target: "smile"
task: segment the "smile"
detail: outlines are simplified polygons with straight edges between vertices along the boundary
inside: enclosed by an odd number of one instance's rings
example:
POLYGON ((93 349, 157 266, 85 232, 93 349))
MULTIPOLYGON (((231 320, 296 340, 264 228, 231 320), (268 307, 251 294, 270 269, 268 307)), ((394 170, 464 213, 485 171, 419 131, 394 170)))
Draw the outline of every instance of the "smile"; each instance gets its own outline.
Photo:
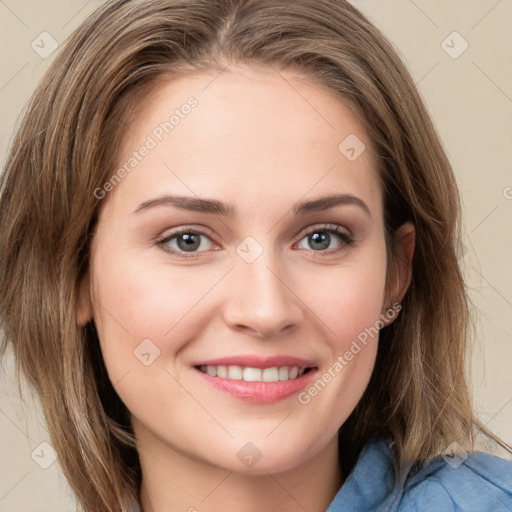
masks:
POLYGON ((239 400, 256 404, 267 404, 277 402, 297 394, 309 384, 318 370, 317 362, 286 355, 274 356, 240 355, 194 362, 192 366, 194 371, 208 387, 239 400))

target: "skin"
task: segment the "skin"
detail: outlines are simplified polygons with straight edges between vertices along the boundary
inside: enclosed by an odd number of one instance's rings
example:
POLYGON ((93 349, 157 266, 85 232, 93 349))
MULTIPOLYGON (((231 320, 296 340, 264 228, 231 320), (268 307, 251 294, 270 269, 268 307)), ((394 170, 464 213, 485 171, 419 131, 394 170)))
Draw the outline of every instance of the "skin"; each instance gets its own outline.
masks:
MULTIPOLYGON (((326 509, 344 481, 337 458, 337 432, 361 398, 373 370, 378 338, 372 339, 308 404, 299 403, 297 394, 272 404, 247 403, 206 385, 191 367, 194 361, 242 354, 293 355, 317 362, 319 375, 328 370, 364 329, 373 325, 395 301, 400 301, 409 285, 415 228, 407 223, 398 231, 395 242, 408 262, 386 283, 387 260, 384 238, 383 199, 368 136, 350 109, 321 87, 290 71, 238 66, 219 74, 190 74, 161 84, 134 117, 118 158, 121 166, 171 112, 193 95, 199 103, 103 200, 88 274, 82 283, 76 318, 81 325, 94 318, 108 374, 118 394, 131 412, 143 473, 141 500, 144 512, 193 511, 253 512, 267 510, 320 512, 326 509), (216 199, 232 204, 237 215, 230 217, 162 205, 135 212, 142 203, 167 194, 216 199), (180 226, 205 233, 193 257, 172 255, 155 242, 180 226), (343 205, 297 217, 292 210, 294 203, 335 193, 354 194, 367 204, 370 215, 354 204, 343 205), (321 231, 327 224, 339 226, 356 240, 352 246, 332 234, 328 247, 318 250, 307 233, 321 231), (337 147, 350 134, 355 134, 367 147, 354 162, 346 158, 337 147), (143 339, 150 339, 161 353, 148 367, 133 355, 143 339), (264 251, 250 264, 235 251, 247 236, 253 237, 264 251), (236 454, 250 441, 262 457, 251 468, 244 465, 236 454)), ((180 251, 179 237, 166 245, 180 251)))

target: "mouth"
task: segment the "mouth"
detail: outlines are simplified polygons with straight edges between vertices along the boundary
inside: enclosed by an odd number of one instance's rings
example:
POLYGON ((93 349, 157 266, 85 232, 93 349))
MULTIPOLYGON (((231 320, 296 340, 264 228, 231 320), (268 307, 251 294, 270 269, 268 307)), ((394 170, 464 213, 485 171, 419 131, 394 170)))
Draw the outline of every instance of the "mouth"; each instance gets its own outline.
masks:
POLYGON ((203 381, 216 390, 229 394, 233 398, 247 402, 268 404, 279 401, 296 394, 309 383, 318 369, 314 362, 286 356, 267 358, 262 358, 255 356, 235 357, 199 362, 193 365, 193 369, 203 381))

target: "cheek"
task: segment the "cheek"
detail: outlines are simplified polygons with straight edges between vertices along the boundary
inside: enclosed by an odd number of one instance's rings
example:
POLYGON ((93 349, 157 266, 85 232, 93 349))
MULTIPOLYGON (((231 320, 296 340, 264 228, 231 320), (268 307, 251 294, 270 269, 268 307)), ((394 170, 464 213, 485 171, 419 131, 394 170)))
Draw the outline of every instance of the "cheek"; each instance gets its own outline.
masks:
POLYGON ((346 350, 352 341, 368 329, 374 327, 378 322, 383 306, 385 291, 386 267, 386 256, 384 243, 376 245, 374 249, 355 253, 343 264, 335 268, 317 270, 315 274, 309 275, 307 280, 303 280, 302 289, 302 296, 307 298, 306 303, 316 314, 318 319, 324 325, 326 334, 331 341, 333 349, 338 352, 346 350))
POLYGON ((386 265, 385 252, 379 251, 379 257, 359 260, 357 264, 344 266, 331 274, 330 279, 316 280, 317 285, 324 284, 311 290, 308 302, 319 316, 324 327, 325 338, 328 344, 328 354, 324 360, 324 364, 311 384, 298 395, 298 400, 301 405, 302 421, 309 426, 308 418, 314 417, 326 427, 317 438, 327 440, 345 422, 360 400, 367 386, 372 374, 378 347, 379 320, 383 304, 386 265))
POLYGON ((105 361, 109 373, 121 374, 134 366, 138 367, 140 362, 136 358, 139 345, 143 342, 154 354, 167 355, 175 354, 186 341, 200 334, 207 316, 200 304, 222 275, 222 270, 194 270, 190 268, 176 266, 172 268, 167 265, 137 257, 128 257, 120 251, 116 252, 104 251, 105 257, 97 257, 94 266, 94 315, 105 361), (199 319, 196 311, 203 311, 203 316, 199 319))

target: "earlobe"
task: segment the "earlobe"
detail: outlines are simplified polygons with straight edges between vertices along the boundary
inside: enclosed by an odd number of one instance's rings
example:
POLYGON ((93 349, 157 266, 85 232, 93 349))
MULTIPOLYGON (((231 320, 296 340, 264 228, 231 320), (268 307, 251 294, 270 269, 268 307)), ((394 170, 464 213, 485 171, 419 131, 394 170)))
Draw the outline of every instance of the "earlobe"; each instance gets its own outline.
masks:
POLYGON ((93 317, 93 313, 92 302, 90 294, 89 277, 89 272, 87 272, 80 282, 75 310, 76 322, 79 327, 84 327, 93 317))

